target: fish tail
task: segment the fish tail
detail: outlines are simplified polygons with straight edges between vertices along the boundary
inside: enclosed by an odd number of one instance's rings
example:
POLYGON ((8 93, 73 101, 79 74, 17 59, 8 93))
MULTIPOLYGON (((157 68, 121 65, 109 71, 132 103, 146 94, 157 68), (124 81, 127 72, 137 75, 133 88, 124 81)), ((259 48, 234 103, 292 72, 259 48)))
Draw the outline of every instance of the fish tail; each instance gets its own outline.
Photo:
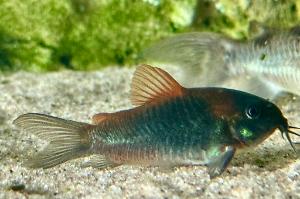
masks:
POLYGON ((28 132, 32 133, 50 142, 45 149, 32 158, 31 158, 25 163, 28 167, 35 168, 50 168, 57 165, 65 162, 69 160, 81 157, 89 154, 91 148, 91 144, 88 132, 94 126, 89 124, 67 120, 47 115, 34 113, 29 113, 19 116, 15 121, 14 119, 14 124, 28 132))
POLYGON ((199 86, 198 83, 202 86, 219 84, 229 78, 231 74, 228 74, 229 71, 227 67, 228 59, 229 54, 238 47, 237 42, 219 34, 203 32, 194 32, 192 33, 183 33, 164 40, 152 46, 144 51, 142 58, 150 63, 151 61, 178 66, 181 71, 182 76, 177 76, 173 74, 176 78, 184 84, 190 86, 199 86))

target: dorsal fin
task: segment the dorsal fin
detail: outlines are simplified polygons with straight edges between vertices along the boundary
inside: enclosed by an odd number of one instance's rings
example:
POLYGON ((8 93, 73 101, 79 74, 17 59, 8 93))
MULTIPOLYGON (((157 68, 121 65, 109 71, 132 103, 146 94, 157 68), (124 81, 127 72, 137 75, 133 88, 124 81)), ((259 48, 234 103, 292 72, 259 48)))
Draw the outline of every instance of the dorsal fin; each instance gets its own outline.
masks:
POLYGON ((148 65, 140 65, 136 70, 133 77, 131 87, 131 101, 133 105, 138 106, 142 105, 149 102, 159 99, 168 98, 170 97, 181 96, 183 93, 184 88, 167 72, 159 68, 148 65))

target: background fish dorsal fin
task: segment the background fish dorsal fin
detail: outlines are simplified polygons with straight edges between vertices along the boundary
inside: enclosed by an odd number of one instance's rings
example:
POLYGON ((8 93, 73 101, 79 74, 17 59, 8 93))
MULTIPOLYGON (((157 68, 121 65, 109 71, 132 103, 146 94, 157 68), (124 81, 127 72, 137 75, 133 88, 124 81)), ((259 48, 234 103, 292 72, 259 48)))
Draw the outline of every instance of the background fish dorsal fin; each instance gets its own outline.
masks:
POLYGON ((159 68, 148 65, 140 65, 136 70, 133 77, 131 87, 131 101, 133 105, 138 106, 145 104, 145 103, 160 99, 178 96, 180 96, 183 94, 184 88, 169 74, 165 71, 159 68))

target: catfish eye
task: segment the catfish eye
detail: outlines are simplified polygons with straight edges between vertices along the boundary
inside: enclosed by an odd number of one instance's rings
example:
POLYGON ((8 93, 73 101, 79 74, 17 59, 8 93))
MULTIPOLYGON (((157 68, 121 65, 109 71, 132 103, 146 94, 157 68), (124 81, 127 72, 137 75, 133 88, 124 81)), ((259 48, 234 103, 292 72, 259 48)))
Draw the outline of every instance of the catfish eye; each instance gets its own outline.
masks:
POLYGON ((255 119, 259 117, 260 115, 260 109, 257 107, 253 105, 252 105, 248 107, 247 106, 246 112, 246 116, 250 119, 255 119))

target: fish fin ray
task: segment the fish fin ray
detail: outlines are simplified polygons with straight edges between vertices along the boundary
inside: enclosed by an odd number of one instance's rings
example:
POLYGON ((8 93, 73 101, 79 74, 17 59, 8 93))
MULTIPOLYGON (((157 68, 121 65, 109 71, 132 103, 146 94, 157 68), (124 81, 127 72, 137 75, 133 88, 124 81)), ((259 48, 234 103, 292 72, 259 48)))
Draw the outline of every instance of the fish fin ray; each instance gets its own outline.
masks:
POLYGON ((164 163, 162 164, 160 164, 158 168, 158 172, 159 171, 163 173, 168 173, 173 172, 175 168, 177 165, 169 163, 170 164, 164 163))
POLYGON ((140 65, 136 70, 133 77, 131 85, 131 101, 134 106, 139 106, 144 104, 155 100, 160 99, 166 98, 174 96, 180 96, 183 94, 184 88, 169 74, 165 71, 159 68, 148 65, 140 65))
POLYGON ((46 139, 49 143, 44 150, 38 153, 35 157, 31 158, 25 163, 28 167, 37 168, 49 168, 57 165, 72 159, 80 157, 88 153, 91 145, 89 139, 87 131, 94 126, 92 125, 63 119, 47 115, 40 114, 34 113, 30 113, 19 116, 14 122, 15 125, 26 131, 34 134, 38 136, 42 139, 46 139))
POLYGON ((90 160, 82 164, 82 166, 83 168, 90 167, 102 169, 104 168, 117 166, 118 165, 110 161, 103 155, 93 155, 90 159, 90 160))
POLYGON ((58 144, 50 144, 42 151, 33 157, 28 159, 29 160, 25 161, 25 166, 32 168, 41 168, 45 169, 53 167, 57 165, 65 162, 71 159, 73 159, 81 156, 87 149, 88 148, 80 146, 74 145, 64 147, 66 148, 61 148, 60 149, 61 145, 60 142, 58 146, 58 144))
POLYGON ((235 153, 235 148, 231 146, 227 146, 225 149, 225 151, 220 154, 220 155, 215 158, 207 165, 208 167, 208 172, 211 178, 217 177, 218 176, 222 174, 227 167, 233 157, 235 153))
POLYGON ((189 87, 219 85, 230 76, 230 75, 227 69, 226 57, 236 46, 235 42, 219 34, 207 32, 193 32, 189 33, 183 33, 160 41, 145 50, 142 56, 142 60, 148 63, 161 64, 169 64, 181 72, 174 73, 179 80, 185 85, 189 87))

